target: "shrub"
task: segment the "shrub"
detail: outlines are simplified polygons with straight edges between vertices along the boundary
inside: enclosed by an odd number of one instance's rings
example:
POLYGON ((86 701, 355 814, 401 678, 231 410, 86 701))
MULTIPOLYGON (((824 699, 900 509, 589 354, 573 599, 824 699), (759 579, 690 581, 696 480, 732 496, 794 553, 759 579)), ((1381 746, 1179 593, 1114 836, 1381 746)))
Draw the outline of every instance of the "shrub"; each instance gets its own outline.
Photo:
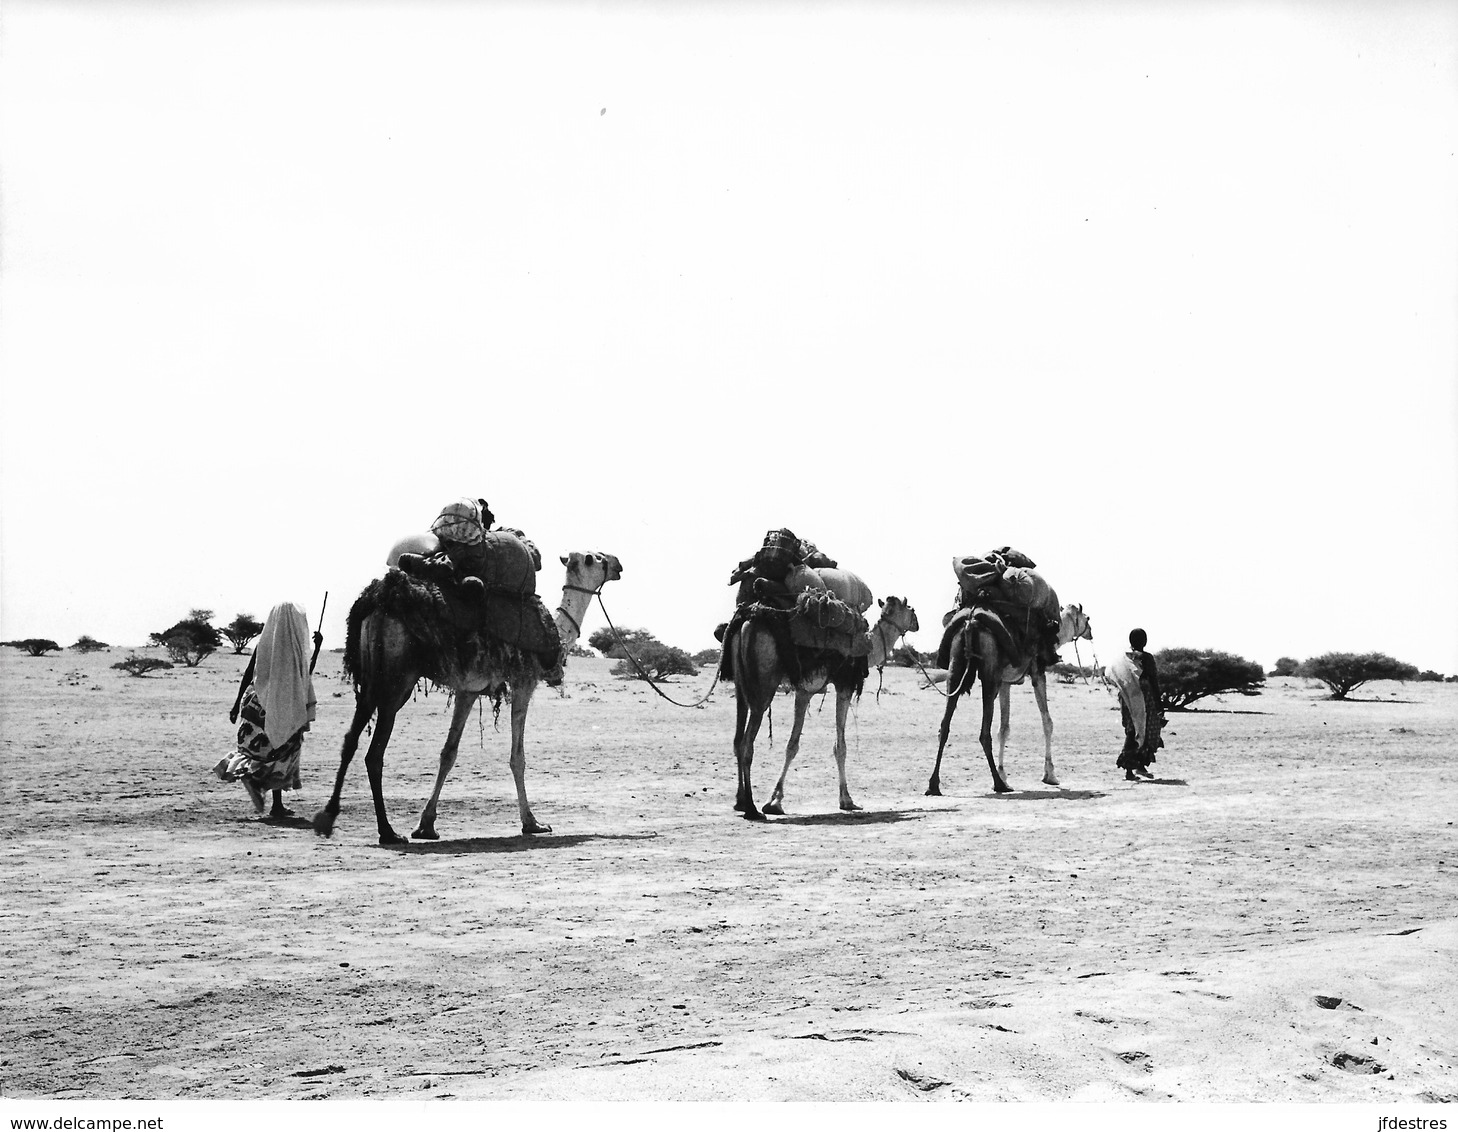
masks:
POLYGON ((222 628, 221 632, 233 646, 235 654, 241 654, 246 645, 260 635, 264 628, 263 624, 247 613, 238 613, 228 625, 222 628))
POLYGON ((1267 675, 1273 677, 1288 677, 1296 675, 1300 662, 1294 658, 1288 657, 1279 657, 1275 663, 1274 667, 1267 675))
MULTIPOLYGON (((655 679, 677 674, 694 675, 698 672, 692 660, 684 650, 653 640, 642 648, 632 647, 632 654, 642 669, 655 679)), ((624 658, 610 670, 613 675, 643 678, 631 660, 624 658)))
POLYGON ((586 658, 591 658, 596 655, 591 649, 582 647, 580 644, 574 644, 567 652, 567 657, 586 658))
POLYGON ((223 640, 218 629, 207 623, 213 611, 199 609, 190 611, 189 617, 181 620, 163 632, 149 634, 153 643, 165 648, 172 660, 188 667, 195 667, 207 656, 215 652, 223 640))
POLYGON ((1155 655, 1158 670, 1162 705, 1167 710, 1182 710, 1195 701, 1213 695, 1232 692, 1244 695, 1257 695, 1265 678, 1261 665, 1236 655, 1218 651, 1183 648, 1163 649, 1155 655))
POLYGON ((1069 684, 1077 683, 1081 679, 1091 681, 1100 677, 1099 671, 1091 666, 1081 666, 1064 662, 1060 662, 1052 666, 1051 670, 1060 683, 1069 684))
POLYGON ((721 649, 719 648, 701 650, 693 654, 691 658, 692 662, 698 666, 717 665, 721 655, 721 649))
POLYGON ((123 670, 133 677, 142 677, 155 670, 166 670, 175 667, 172 663, 158 658, 140 657, 133 653, 124 660, 113 664, 111 668, 123 670))
POLYGON ((1415 679, 1420 682, 1441 682, 1445 679, 1444 675, 1433 670, 1424 670, 1415 679))
POLYGON ((1418 677, 1417 668, 1380 653, 1373 652, 1365 654, 1329 653, 1304 661, 1296 675, 1319 680, 1330 688, 1333 700, 1344 700, 1354 690, 1369 681, 1387 679, 1405 681, 1418 677))
POLYGON ((636 656, 643 649, 655 644, 661 644, 652 633, 644 629, 624 628, 618 630, 616 635, 609 626, 597 630, 589 636, 587 643, 605 657, 621 659, 626 655, 623 650, 625 646, 636 656))
POLYGON ((35 657, 43 656, 48 651, 60 651, 61 647, 57 642, 47 639, 31 638, 28 639, 4 642, 7 646, 18 648, 35 657))
POLYGON ((88 653, 109 649, 109 645, 103 642, 98 641, 88 635, 83 635, 71 646, 72 650, 84 653, 88 653))
POLYGON ((929 667, 935 664, 935 653, 923 653, 906 644, 902 644, 895 648, 890 655, 887 661, 890 665, 897 667, 913 668, 918 666, 929 667))

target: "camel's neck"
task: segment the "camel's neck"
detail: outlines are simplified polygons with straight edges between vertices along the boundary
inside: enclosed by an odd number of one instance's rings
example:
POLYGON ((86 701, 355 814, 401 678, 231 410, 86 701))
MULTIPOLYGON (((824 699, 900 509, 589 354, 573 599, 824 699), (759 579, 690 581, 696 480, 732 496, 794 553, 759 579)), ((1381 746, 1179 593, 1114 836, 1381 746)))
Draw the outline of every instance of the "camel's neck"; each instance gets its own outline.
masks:
POLYGON ((585 592, 569 579, 564 585, 561 600, 554 619, 557 627, 564 655, 570 652, 580 637, 581 625, 591 601, 592 593, 585 592))
POLYGON ((901 630, 889 620, 884 612, 871 632, 871 650, 868 660, 870 668, 880 668, 886 661, 891 647, 901 634, 901 630))

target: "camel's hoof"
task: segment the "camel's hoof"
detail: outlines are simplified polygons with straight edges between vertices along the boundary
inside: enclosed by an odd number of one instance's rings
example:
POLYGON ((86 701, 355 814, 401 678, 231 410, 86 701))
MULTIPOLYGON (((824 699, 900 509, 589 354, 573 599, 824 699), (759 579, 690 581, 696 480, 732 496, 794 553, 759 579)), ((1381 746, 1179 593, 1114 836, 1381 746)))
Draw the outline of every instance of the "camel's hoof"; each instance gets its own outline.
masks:
POLYGON ((388 829, 381 833, 378 842, 381 847, 387 847, 408 845, 409 843, 407 839, 400 836, 391 829, 388 829))
POLYGON ((925 796, 943 796, 938 783, 931 783, 925 791, 925 796))
POLYGON ((1046 785, 1057 787, 1060 786, 1060 782, 1055 777, 1049 776, 1045 776, 1041 781, 1046 785))
POLYGON ((773 802, 763 806, 762 813, 765 814, 779 816, 784 816, 782 804, 773 802))
POLYGON ((745 820, 763 822, 767 820, 764 813, 759 810, 751 809, 744 811, 743 816, 745 820))
POLYGON ((848 812, 860 811, 864 808, 852 801, 844 801, 840 803, 840 810, 848 812))
POLYGON ((994 783, 994 792, 1000 794, 1014 792, 1012 787, 1004 783, 994 783))
POLYGON ((523 835, 548 834, 552 832, 552 826, 535 822, 528 824, 523 824, 522 829, 523 835))
POLYGON ((334 818, 325 811, 319 811, 314 817, 312 821, 313 828, 316 834, 326 837, 332 836, 334 825, 334 818))
POLYGON ((422 828, 412 831, 411 838, 415 840, 430 840, 432 841, 439 840, 439 836, 437 832, 433 830, 426 830, 422 828))

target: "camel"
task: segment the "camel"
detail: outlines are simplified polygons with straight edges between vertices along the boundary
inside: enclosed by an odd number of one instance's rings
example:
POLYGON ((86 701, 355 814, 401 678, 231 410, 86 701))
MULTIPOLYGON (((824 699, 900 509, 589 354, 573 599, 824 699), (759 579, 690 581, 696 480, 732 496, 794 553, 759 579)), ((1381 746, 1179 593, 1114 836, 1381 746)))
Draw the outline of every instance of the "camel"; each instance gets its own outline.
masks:
MULTIPOLYGON (((979 738, 993 776, 995 793, 1011 792, 1002 767, 1009 729, 1010 687, 1030 675, 1043 726, 1045 741, 1045 771, 1042 781, 1049 786, 1059 786, 1052 755, 1053 726, 1047 703, 1046 674, 1031 642, 1023 655, 1009 655, 999 636, 973 615, 952 638, 948 700, 941 726, 936 762, 925 794, 940 797, 940 768, 952 718, 960 696, 970 690, 974 677, 982 682, 983 715, 979 738), (991 741, 991 726, 994 698, 1000 703, 1000 722, 997 757, 994 762, 991 741)), ((1092 639, 1090 622, 1081 605, 1069 604, 1060 609, 1059 648, 1077 639, 1092 639)))
MULTIPOLYGON (((356 709, 343 742, 340 765, 331 799, 312 821, 317 834, 331 836, 338 812, 345 776, 366 723, 378 713, 365 761, 372 792, 381 846, 407 844, 390 826, 382 794, 383 757, 397 715, 422 677, 453 691, 454 709, 433 792, 411 837, 438 840, 435 824, 440 792, 457 758, 459 742, 472 709, 482 693, 498 699, 509 691, 511 708, 510 769, 514 777, 523 834, 551 833, 551 827, 535 820, 525 790, 524 734, 528 708, 544 669, 538 656, 492 641, 471 668, 460 668, 451 650, 442 644, 454 635, 450 624, 409 623, 377 607, 378 588, 391 580, 388 574, 384 582, 372 582, 351 609, 344 662, 356 685, 356 709)), ((580 636, 581 622, 592 597, 607 582, 621 577, 622 565, 614 555, 576 552, 560 559, 566 568, 566 579, 555 619, 564 659, 580 636)))
POLYGON ((801 662, 801 677, 792 683, 795 695, 794 720, 787 747, 784 767, 769 802, 762 811, 755 806, 750 782, 755 737, 781 683, 787 677, 776 642, 776 633, 765 623, 749 619, 723 645, 731 653, 737 705, 734 747, 738 770, 738 786, 734 809, 750 820, 764 820, 764 814, 782 815, 786 777, 797 753, 810 699, 833 684, 837 691, 834 753, 839 781, 839 807, 843 812, 860 810, 849 792, 845 770, 846 751, 845 726, 852 697, 859 695, 867 668, 881 666, 902 635, 919 629, 915 612, 904 598, 890 597, 878 603, 883 611, 871 632, 871 652, 863 668, 859 658, 843 657, 838 653, 794 647, 801 662))

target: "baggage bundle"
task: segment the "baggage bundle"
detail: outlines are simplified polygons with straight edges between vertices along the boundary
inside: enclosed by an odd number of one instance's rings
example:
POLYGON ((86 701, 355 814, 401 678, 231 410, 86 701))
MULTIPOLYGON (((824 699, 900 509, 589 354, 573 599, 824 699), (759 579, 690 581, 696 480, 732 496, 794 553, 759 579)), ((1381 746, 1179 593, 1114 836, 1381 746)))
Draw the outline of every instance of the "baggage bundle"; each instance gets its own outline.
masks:
POLYGON ((480 542, 468 548, 462 560, 457 560, 456 565, 463 573, 480 577, 488 591, 521 594, 534 594, 536 590, 536 575, 541 563, 539 551, 519 532, 505 529, 484 532, 480 542))
POLYGON ((505 644, 545 656, 557 656, 561 650, 560 636, 554 620, 537 594, 514 594, 488 590, 483 606, 474 614, 479 631, 505 644))
POLYGON ((1007 648, 1015 652, 1038 651, 1046 664, 1055 663, 1057 630, 1061 613, 1057 594, 1037 570, 1033 561, 1020 551, 1004 546, 980 556, 970 555, 953 557, 953 568, 959 587, 958 606, 943 618, 944 634, 938 654, 938 664, 945 668, 953 635, 964 620, 966 610, 975 609, 995 615, 986 625, 995 628, 1007 648))

